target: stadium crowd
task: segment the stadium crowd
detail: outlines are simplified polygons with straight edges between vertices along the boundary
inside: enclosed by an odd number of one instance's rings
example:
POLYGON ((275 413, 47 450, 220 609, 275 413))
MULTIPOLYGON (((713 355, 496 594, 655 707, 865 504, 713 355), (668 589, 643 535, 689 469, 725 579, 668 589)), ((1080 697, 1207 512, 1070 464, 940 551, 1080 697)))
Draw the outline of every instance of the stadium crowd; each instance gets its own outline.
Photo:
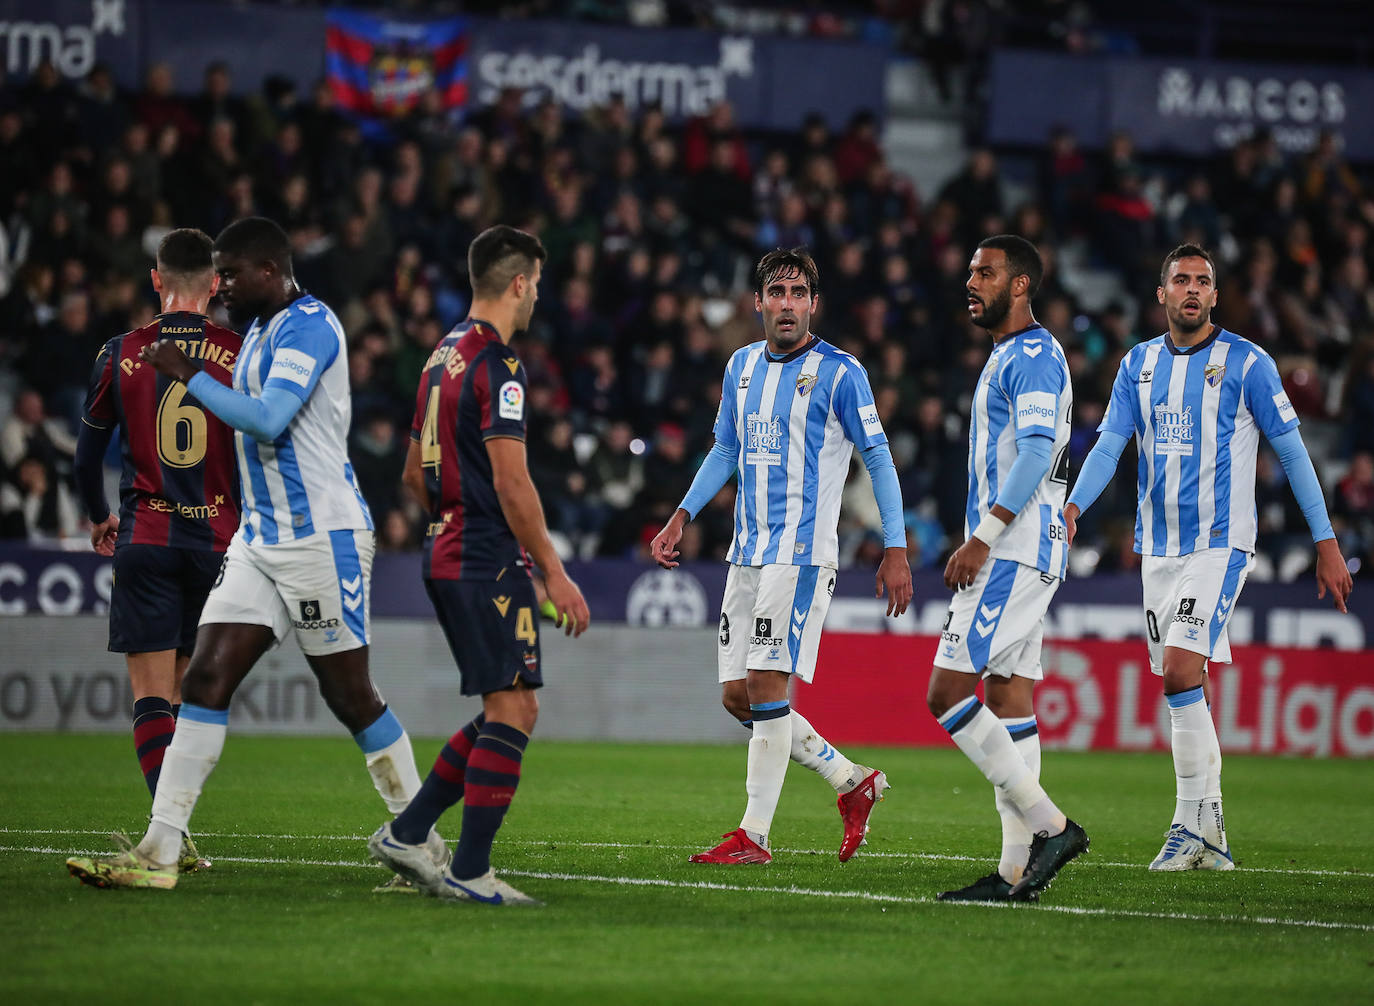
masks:
MULTIPOLYGON (((886 163, 876 117, 862 113, 836 132, 813 116, 785 135, 744 132, 726 104, 685 125, 615 102, 571 119, 550 102, 529 109, 518 91, 465 115, 444 113, 433 95, 379 141, 337 112, 323 83, 307 94, 274 77, 249 99, 234 97, 227 65, 208 66, 196 94, 182 94, 167 65, 151 67, 142 91, 124 94, 101 66, 74 87, 46 63, 26 83, 0 86, 0 534, 8 538, 85 540, 70 484, 73 437, 95 352, 110 336, 151 322, 157 308, 146 274, 158 240, 171 226, 197 226, 213 234, 242 215, 270 215, 289 231, 301 285, 335 307, 347 330, 353 393, 352 458, 386 550, 416 549, 424 518, 401 491, 401 471, 420 369, 432 347, 467 312, 466 245, 481 228, 500 220, 538 233, 549 253, 533 325, 515 344, 530 374, 530 465, 563 548, 582 556, 639 554, 681 498, 710 442, 724 364, 732 350, 759 338, 749 267, 773 246, 808 245, 820 265, 822 306, 814 330, 865 362, 902 481, 913 566, 933 567, 962 540, 969 396, 989 350, 986 334, 968 323, 964 285, 970 251, 983 236, 1010 230, 1038 243, 1048 266, 1035 314, 1065 346, 1075 384, 1074 471, 1090 447, 1122 352, 1167 327, 1153 296, 1159 261, 1170 246, 1189 239, 1213 248, 1223 266, 1217 321, 1262 344, 1275 356, 1324 481, 1344 551, 1366 576, 1374 560, 1374 183, 1345 161, 1329 136, 1305 157, 1287 157, 1263 134, 1208 163, 1144 160, 1122 133, 1101 154, 1081 150, 1067 130, 1047 139, 1033 186, 1009 186, 997 152, 974 148, 964 169, 936 192, 920 192, 886 163), (1083 309, 1056 266, 1070 246, 1116 277, 1124 296, 1096 312, 1083 309)), ((1260 464, 1261 577, 1297 577, 1312 558, 1305 525, 1271 455, 1260 464)), ((1135 478, 1120 477, 1084 523, 1076 570, 1130 568, 1135 478)), ((863 466, 854 466, 842 521, 843 562, 876 566, 883 546, 863 466)), ((731 532, 733 491, 728 485, 683 538, 684 558, 719 557, 731 532)))

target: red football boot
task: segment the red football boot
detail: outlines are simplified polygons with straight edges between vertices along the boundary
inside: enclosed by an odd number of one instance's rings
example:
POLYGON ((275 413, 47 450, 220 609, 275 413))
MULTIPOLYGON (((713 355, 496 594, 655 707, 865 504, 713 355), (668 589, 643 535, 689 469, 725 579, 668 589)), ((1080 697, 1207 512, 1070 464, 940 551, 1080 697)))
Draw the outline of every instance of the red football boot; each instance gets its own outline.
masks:
POLYGON ((844 827, 844 834, 838 856, 840 862, 847 862, 864 842, 868 827, 868 819, 876 803, 884 799, 883 792, 890 787, 884 773, 874 770, 853 790, 838 797, 837 804, 844 827))
POLYGON ((768 850, 759 845, 749 838, 744 829, 740 828, 723 836, 725 840, 714 848, 691 856, 688 862, 712 864, 767 864, 771 862, 771 855, 768 850))

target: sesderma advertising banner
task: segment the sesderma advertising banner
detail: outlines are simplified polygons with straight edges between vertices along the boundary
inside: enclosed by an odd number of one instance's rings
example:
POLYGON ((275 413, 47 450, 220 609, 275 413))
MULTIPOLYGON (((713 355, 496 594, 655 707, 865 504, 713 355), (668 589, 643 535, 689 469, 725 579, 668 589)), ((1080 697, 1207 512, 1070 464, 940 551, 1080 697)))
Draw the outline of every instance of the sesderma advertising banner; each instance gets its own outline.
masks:
POLYGON ((886 49, 862 43, 761 38, 747 35, 721 35, 704 31, 621 28, 553 22, 475 20, 472 53, 474 102, 491 104, 505 87, 520 88, 531 106, 549 97, 570 111, 585 111, 620 96, 631 109, 657 103, 671 119, 702 115, 721 100, 730 100, 742 126, 794 130, 809 111, 818 111, 837 127, 863 107, 883 114, 886 49))
POLYGON ((1374 160, 1374 131, 1369 130, 1369 109, 1374 106, 1374 71, 1332 67, 1229 62, 1194 59, 1087 57, 1056 53, 998 50, 991 62, 988 138, 993 143, 1041 145, 1055 125, 1069 126, 1086 147, 1101 147, 1115 130, 1128 131, 1141 151, 1205 156, 1230 147, 1261 129, 1270 130, 1281 148, 1290 152, 1310 151, 1323 129, 1338 136, 1347 155, 1358 160, 1374 160))
POLYGON ((42 59, 50 59, 65 78, 79 80, 98 61, 110 66, 122 87, 139 89, 147 66, 160 60, 172 64, 177 89, 194 93, 209 61, 228 59, 236 93, 257 92, 268 74, 290 78, 304 94, 319 79, 328 78, 342 106, 378 122, 411 105, 423 90, 438 89, 448 107, 489 105, 507 87, 521 88, 530 107, 549 97, 573 114, 621 97, 631 109, 657 103, 674 121, 702 114, 724 99, 733 104, 738 122, 748 128, 795 129, 808 112, 817 112, 837 128, 862 108, 883 115, 887 48, 862 42, 719 34, 698 30, 619 27, 555 21, 478 18, 421 19, 392 17, 381 11, 188 2, 162 5, 141 0, 0 0, 0 56, 11 80, 25 80, 42 59))

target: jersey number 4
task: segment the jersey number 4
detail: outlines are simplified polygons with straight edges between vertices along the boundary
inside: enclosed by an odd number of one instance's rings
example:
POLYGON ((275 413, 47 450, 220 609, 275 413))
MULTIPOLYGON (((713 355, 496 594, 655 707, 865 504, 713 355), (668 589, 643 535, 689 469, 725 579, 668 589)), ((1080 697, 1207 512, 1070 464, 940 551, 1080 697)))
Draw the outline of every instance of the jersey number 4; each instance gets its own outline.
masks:
POLYGON ((169 467, 181 469, 194 467, 204 459, 207 451, 207 420, 203 409, 184 402, 187 389, 180 381, 169 386, 159 405, 157 413, 157 449, 162 462, 169 467))
POLYGON ((440 396, 440 388, 436 386, 430 390, 427 402, 424 421, 422 427, 420 441, 422 467, 434 469, 437 476, 441 460, 441 447, 438 435, 438 419, 440 396))

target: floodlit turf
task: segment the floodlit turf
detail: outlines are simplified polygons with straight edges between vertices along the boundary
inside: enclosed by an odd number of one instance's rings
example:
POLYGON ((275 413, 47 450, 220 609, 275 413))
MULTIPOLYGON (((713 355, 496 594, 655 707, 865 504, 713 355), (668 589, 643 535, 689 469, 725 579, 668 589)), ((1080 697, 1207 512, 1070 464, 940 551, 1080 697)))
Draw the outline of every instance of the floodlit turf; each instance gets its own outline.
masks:
MULTIPOLYGON (((355 747, 348 741, 232 737, 193 822, 214 871, 185 878, 175 891, 98 891, 78 884, 62 866, 67 853, 106 849, 105 831, 141 833, 148 802, 127 737, 0 734, 6 778, 0 789, 0 997, 6 1002, 369 1003, 955 1003, 1368 1002, 1374 994, 1374 787, 1370 764, 1232 757, 1226 767, 1228 826, 1240 869, 1230 874, 1151 875, 1143 868, 1158 849, 1172 807, 1173 779, 1168 756, 1046 754, 1049 792, 1092 834, 1092 853, 1068 867, 1039 907, 994 908, 932 904, 933 894, 987 873, 996 858, 1000 835, 989 789, 956 751, 853 750, 887 772, 895 788, 874 815, 871 842, 846 866, 835 860, 841 829, 829 786, 792 765, 774 830, 775 860, 769 867, 693 867, 685 858, 736 825, 743 806, 744 748, 534 743, 494 861, 514 884, 549 902, 542 910, 499 909, 369 893, 384 873, 366 862, 364 837, 385 817, 355 747)), ((425 767, 439 747, 429 740, 415 745, 425 767)), ((459 829, 457 808, 442 823, 449 838, 459 829)))

